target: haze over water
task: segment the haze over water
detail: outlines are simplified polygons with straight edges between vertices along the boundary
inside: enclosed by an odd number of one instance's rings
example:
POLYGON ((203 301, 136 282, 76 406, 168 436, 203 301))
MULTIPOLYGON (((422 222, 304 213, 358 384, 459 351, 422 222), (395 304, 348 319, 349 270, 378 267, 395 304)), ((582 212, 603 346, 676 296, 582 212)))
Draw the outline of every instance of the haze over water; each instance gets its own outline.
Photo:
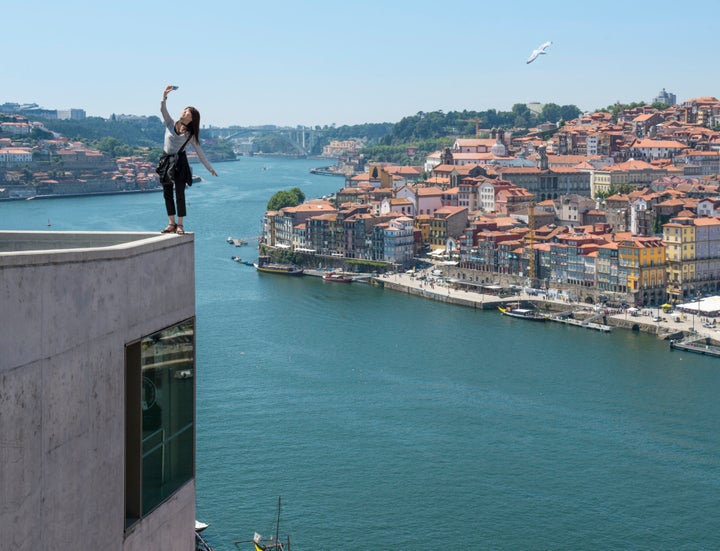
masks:
MULTIPOLYGON (((278 495, 284 500, 280 535, 290 535, 293 549, 619 549, 720 549, 720 360, 669 350, 667 343, 650 336, 616 329, 609 335, 556 324, 534 324, 359 284, 335 285, 311 277, 289 278, 259 273, 230 259, 233 254, 254 261, 255 248, 228 246, 227 236, 250 238, 258 235, 265 203, 276 190, 299 186, 309 199, 339 190, 343 179, 310 175, 307 170, 321 161, 246 158, 218 165, 218 180, 195 168, 207 180, 190 188, 186 231, 195 232, 197 303, 197 517, 211 525, 204 534, 217 551, 235 549, 232 540, 250 540, 256 531, 267 537, 273 534, 278 495)), ((46 230, 159 231, 166 223, 161 193, 0 203, 0 229, 46 230)))

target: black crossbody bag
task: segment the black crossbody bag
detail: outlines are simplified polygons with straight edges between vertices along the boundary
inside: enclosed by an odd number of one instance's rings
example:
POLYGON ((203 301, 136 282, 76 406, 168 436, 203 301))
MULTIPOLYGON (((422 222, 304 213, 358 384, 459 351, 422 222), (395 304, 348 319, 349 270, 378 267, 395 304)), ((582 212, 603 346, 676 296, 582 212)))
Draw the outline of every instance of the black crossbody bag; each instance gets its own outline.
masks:
POLYGON ((174 183, 184 183, 188 185, 192 185, 192 174, 184 149, 192 136, 189 136, 176 154, 169 154, 163 153, 155 170, 159 177, 160 181, 163 185, 168 185, 174 183))

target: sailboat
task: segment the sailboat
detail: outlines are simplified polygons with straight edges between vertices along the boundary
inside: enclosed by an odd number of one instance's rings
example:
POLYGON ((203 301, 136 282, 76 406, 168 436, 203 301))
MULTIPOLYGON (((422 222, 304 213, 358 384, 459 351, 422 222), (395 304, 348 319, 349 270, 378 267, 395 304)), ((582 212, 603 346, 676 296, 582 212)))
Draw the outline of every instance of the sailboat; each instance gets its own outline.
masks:
POLYGON ((281 498, 278 496, 278 506, 275 535, 270 537, 267 542, 263 540, 263 536, 255 531, 253 540, 249 541, 234 541, 233 544, 240 549, 239 544, 248 543, 253 543, 253 547, 254 551, 267 551, 271 550, 280 551, 290 551, 290 538, 288 535, 286 544, 279 540, 279 531, 281 507, 281 498))

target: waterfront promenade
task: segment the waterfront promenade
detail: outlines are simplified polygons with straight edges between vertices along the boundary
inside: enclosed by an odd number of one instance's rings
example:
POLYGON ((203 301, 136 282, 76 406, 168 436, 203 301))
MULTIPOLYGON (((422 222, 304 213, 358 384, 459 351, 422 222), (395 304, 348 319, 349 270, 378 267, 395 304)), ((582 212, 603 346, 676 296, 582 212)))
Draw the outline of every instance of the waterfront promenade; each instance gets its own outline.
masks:
MULTIPOLYGON (((480 309, 496 309, 499 305, 520 301, 538 304, 545 302, 551 303, 551 308, 554 313, 570 311, 592 313, 592 305, 572 303, 550 298, 546 299, 523 292, 508 296, 501 296, 454 288, 440 278, 430 278, 429 271, 415 274, 405 273, 384 274, 374 278, 374 282, 390 289, 434 300, 480 309), (425 275, 425 279, 419 279, 421 274, 425 275)), ((665 314, 657 309, 641 309, 633 315, 629 310, 612 309, 606 317, 606 323, 611 326, 629 329, 637 329, 647 333, 656 334, 662 338, 676 337, 695 334, 699 337, 708 337, 720 341, 720 329, 704 327, 700 317, 687 314, 679 321, 675 321, 673 315, 665 314), (659 317, 662 321, 654 321, 654 317, 659 317)))

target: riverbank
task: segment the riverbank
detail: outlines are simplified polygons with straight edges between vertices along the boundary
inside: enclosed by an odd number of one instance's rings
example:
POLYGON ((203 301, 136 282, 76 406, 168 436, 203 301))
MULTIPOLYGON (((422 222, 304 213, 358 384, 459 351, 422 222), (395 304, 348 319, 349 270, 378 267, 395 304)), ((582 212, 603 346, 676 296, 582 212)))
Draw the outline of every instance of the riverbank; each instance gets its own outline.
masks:
MULTIPOLYGON (((404 273, 397 273, 389 275, 380 275, 372 278, 371 283, 393 290, 433 300, 479 309, 496 309, 501 305, 520 301, 537 305, 547 304, 551 313, 562 313, 571 312, 577 316, 588 318, 598 314, 592 306, 548 298, 543 298, 521 291, 514 295, 501 297, 494 295, 453 288, 446 283, 435 281, 431 283, 412 274, 404 273)), ((720 341, 720 329, 704 326, 698 316, 688 315, 676 322, 670 315, 654 310, 646 309, 634 313, 627 310, 613 309, 604 314, 603 325, 654 334, 663 339, 677 339, 695 335, 720 341)))
POLYGON ((331 166, 327 166, 311 168, 310 171, 311 174, 321 175, 328 176, 334 176, 345 177, 347 174, 338 170, 334 165, 331 166))

